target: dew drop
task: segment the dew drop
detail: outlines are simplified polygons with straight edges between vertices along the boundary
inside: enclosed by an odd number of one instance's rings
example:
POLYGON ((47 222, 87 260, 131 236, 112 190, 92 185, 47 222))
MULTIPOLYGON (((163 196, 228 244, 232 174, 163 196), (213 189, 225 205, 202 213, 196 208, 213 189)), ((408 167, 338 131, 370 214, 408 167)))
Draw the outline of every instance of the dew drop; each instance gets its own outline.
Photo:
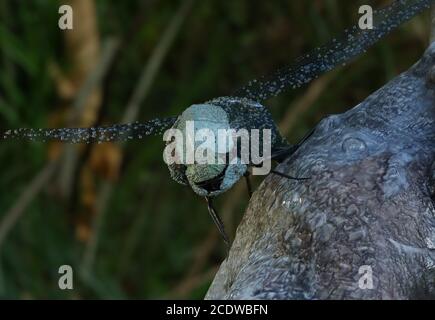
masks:
POLYGON ((427 237, 425 240, 427 248, 431 250, 435 250, 435 235, 434 233, 431 237, 427 237))
POLYGON ((367 148, 367 146, 365 142, 361 139, 353 137, 351 137, 345 139, 342 144, 342 148, 344 152, 351 154, 360 154, 366 152, 367 148))

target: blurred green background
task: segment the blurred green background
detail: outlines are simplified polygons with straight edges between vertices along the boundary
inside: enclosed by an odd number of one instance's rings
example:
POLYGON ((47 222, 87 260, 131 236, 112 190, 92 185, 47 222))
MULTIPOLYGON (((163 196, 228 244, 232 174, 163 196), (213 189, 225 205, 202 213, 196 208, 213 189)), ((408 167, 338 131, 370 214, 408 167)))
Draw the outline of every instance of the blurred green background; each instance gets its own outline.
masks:
MULTIPOLYGON (((32 0, 28 1, 0 0, 0 128, 83 126, 117 123, 124 119, 127 110, 138 110, 137 121, 179 114, 189 105, 231 93, 249 80, 271 72, 279 66, 289 63, 299 55, 323 43, 357 21, 357 8, 368 2, 377 8, 391 1, 299 0, 250 1, 246 0, 145 1, 74 0, 66 1, 32 0), (103 55, 112 56, 99 83, 93 86, 81 105, 77 107, 77 97, 95 73, 103 55), (58 26, 60 4, 71 4, 74 10, 74 31, 61 31, 58 26), (162 46, 164 37, 169 40, 162 46)), ((202 298, 227 251, 208 214, 205 202, 189 189, 173 182, 162 159, 163 143, 159 136, 122 145, 106 144, 68 147, 54 143, 1 142, 0 149, 0 298, 66 298, 70 299, 105 298, 202 298), (66 263, 74 269, 74 290, 58 290, 58 268, 66 263), (50 165, 54 159, 59 165, 50 165)), ((338 69, 302 89, 285 93, 266 102, 289 141, 295 142, 327 114, 340 113, 357 104, 396 75, 410 67, 421 55, 427 44, 429 19, 427 13, 406 24, 353 63, 338 69)), ((248 203, 246 187, 242 182, 216 201, 231 239, 248 203)))

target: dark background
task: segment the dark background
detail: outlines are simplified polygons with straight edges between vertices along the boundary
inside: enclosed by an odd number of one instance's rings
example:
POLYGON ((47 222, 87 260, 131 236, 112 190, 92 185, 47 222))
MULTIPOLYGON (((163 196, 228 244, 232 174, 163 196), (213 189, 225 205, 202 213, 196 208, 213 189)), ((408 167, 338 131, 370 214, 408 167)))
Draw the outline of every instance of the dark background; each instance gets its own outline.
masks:
MULTIPOLYGON (((269 73, 329 39, 357 21, 357 10, 360 4, 386 5, 391 1, 299 0, 248 1, 196 0, 189 9, 185 1, 32 0, 28 1, 0 0, 0 128, 83 126, 118 123, 132 107, 132 95, 139 98, 137 121, 179 114, 189 105, 231 93, 249 80, 269 73), (109 39, 118 39, 119 45, 101 82, 95 86, 77 111, 77 97, 101 61, 100 57, 106 53, 109 39), (58 9, 60 4, 72 4, 74 11, 74 31, 61 31, 58 27, 58 9), (184 22, 173 28, 173 40, 167 50, 155 51, 164 36, 165 30, 184 5, 184 22), (145 67, 153 55, 152 67, 145 67)), ((225 246, 208 214, 205 202, 189 189, 173 182, 162 159, 163 143, 158 136, 122 145, 106 144, 68 147, 58 143, 0 142, 0 298, 202 298, 226 253, 225 246), (74 269, 74 290, 61 291, 58 287, 58 268, 65 263, 74 269), (55 167, 49 163, 56 158, 60 165, 55 167)), ((396 75, 410 67, 420 57, 428 42, 428 13, 403 26, 348 66, 339 68, 302 89, 286 93, 266 102, 290 142, 295 142, 327 114, 340 113, 357 104, 396 75)), ((243 182, 234 188, 217 199, 217 208, 232 239, 249 199, 243 182)))

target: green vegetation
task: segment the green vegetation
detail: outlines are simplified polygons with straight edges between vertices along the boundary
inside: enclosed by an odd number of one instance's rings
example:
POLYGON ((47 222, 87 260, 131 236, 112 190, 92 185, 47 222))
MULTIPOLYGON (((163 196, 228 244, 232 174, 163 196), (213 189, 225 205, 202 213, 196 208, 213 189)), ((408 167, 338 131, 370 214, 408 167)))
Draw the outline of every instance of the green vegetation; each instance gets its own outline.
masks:
MULTIPOLYGON (((223 241, 219 238, 207 211, 205 202, 189 189, 173 182, 162 160, 163 143, 160 138, 155 137, 126 144, 124 150, 112 149, 93 165, 85 165, 105 150, 92 147, 80 154, 70 196, 58 192, 63 168, 58 170, 20 215, 0 246, 0 298, 66 298, 70 299, 103 298, 202 298, 226 253, 223 241), (74 290, 61 291, 58 287, 58 267, 65 263, 74 268, 74 290), (119 172, 114 178, 106 172, 116 167, 109 163, 122 153, 123 160, 119 172), (115 182, 106 200, 99 196, 102 186, 108 179, 115 182), (87 274, 81 272, 87 251, 91 258, 87 274), (89 248, 92 239, 97 239, 95 251, 89 248), (105 209, 100 210, 99 203, 105 203, 105 209)), ((188 14, 158 72, 147 96, 140 106, 138 121, 179 114, 191 104, 230 94, 248 80, 269 73, 279 66, 290 63, 297 56, 323 43, 357 20, 356 6, 368 1, 325 0, 321 1, 238 1, 196 0, 188 14)), ((57 25, 59 1, 34 0, 30 1, 0 0, 0 128, 39 127, 66 125, 63 113, 72 108, 70 98, 59 93, 60 80, 54 76, 52 70, 58 68, 62 74, 73 74, 77 65, 70 57, 75 54, 65 46, 65 31, 60 31, 57 25)), ((294 103, 309 94, 307 88, 284 94, 267 102, 278 123, 287 116, 290 120, 288 139, 294 143, 327 114, 340 113, 357 104, 390 79, 405 70, 417 60, 427 44, 428 16, 424 15, 412 20, 353 63, 330 74, 318 98, 296 112, 294 103)), ((145 64, 182 1, 110 1, 96 0, 96 17, 101 47, 110 36, 117 36, 122 42, 112 67, 102 83, 102 105, 98 114, 98 123, 116 123, 120 121, 145 64)), ((0 142, 1 177, 0 182, 0 225, 25 190, 56 150, 56 146, 40 143, 0 142)), ((216 205, 232 238, 248 202, 247 192, 242 182, 238 189, 218 198, 216 205)), ((75 14, 75 27, 84 22, 75 14)), ((375 7, 388 1, 372 1, 375 7)))

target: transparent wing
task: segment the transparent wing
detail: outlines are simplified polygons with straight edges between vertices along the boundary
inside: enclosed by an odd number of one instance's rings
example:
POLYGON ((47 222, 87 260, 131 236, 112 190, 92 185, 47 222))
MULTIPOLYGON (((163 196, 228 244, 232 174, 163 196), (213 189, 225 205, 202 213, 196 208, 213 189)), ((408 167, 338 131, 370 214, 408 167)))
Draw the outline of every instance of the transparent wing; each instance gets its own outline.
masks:
POLYGON ((171 127, 178 117, 169 117, 171 118, 155 119, 142 123, 137 122, 128 124, 118 124, 111 126, 84 128, 65 128, 43 129, 38 129, 24 128, 8 130, 4 132, 0 132, 0 137, 4 140, 9 140, 14 139, 18 140, 39 141, 46 142, 44 141, 54 140, 71 143, 88 143, 99 142, 122 141, 137 139, 141 139, 146 136, 162 134, 165 130, 171 127))
POLYGON ((260 102, 276 95, 287 89, 293 89, 298 88, 308 83, 322 74, 333 69, 337 66, 343 64, 367 50, 371 46, 400 25, 431 6, 435 4, 435 0, 397 0, 388 6, 373 12, 373 24, 374 28, 370 30, 363 30, 357 25, 345 30, 343 34, 322 46, 315 49, 311 52, 298 58, 292 65, 280 69, 270 76, 251 81, 245 86, 234 93, 234 96, 241 97, 245 97, 260 102))

